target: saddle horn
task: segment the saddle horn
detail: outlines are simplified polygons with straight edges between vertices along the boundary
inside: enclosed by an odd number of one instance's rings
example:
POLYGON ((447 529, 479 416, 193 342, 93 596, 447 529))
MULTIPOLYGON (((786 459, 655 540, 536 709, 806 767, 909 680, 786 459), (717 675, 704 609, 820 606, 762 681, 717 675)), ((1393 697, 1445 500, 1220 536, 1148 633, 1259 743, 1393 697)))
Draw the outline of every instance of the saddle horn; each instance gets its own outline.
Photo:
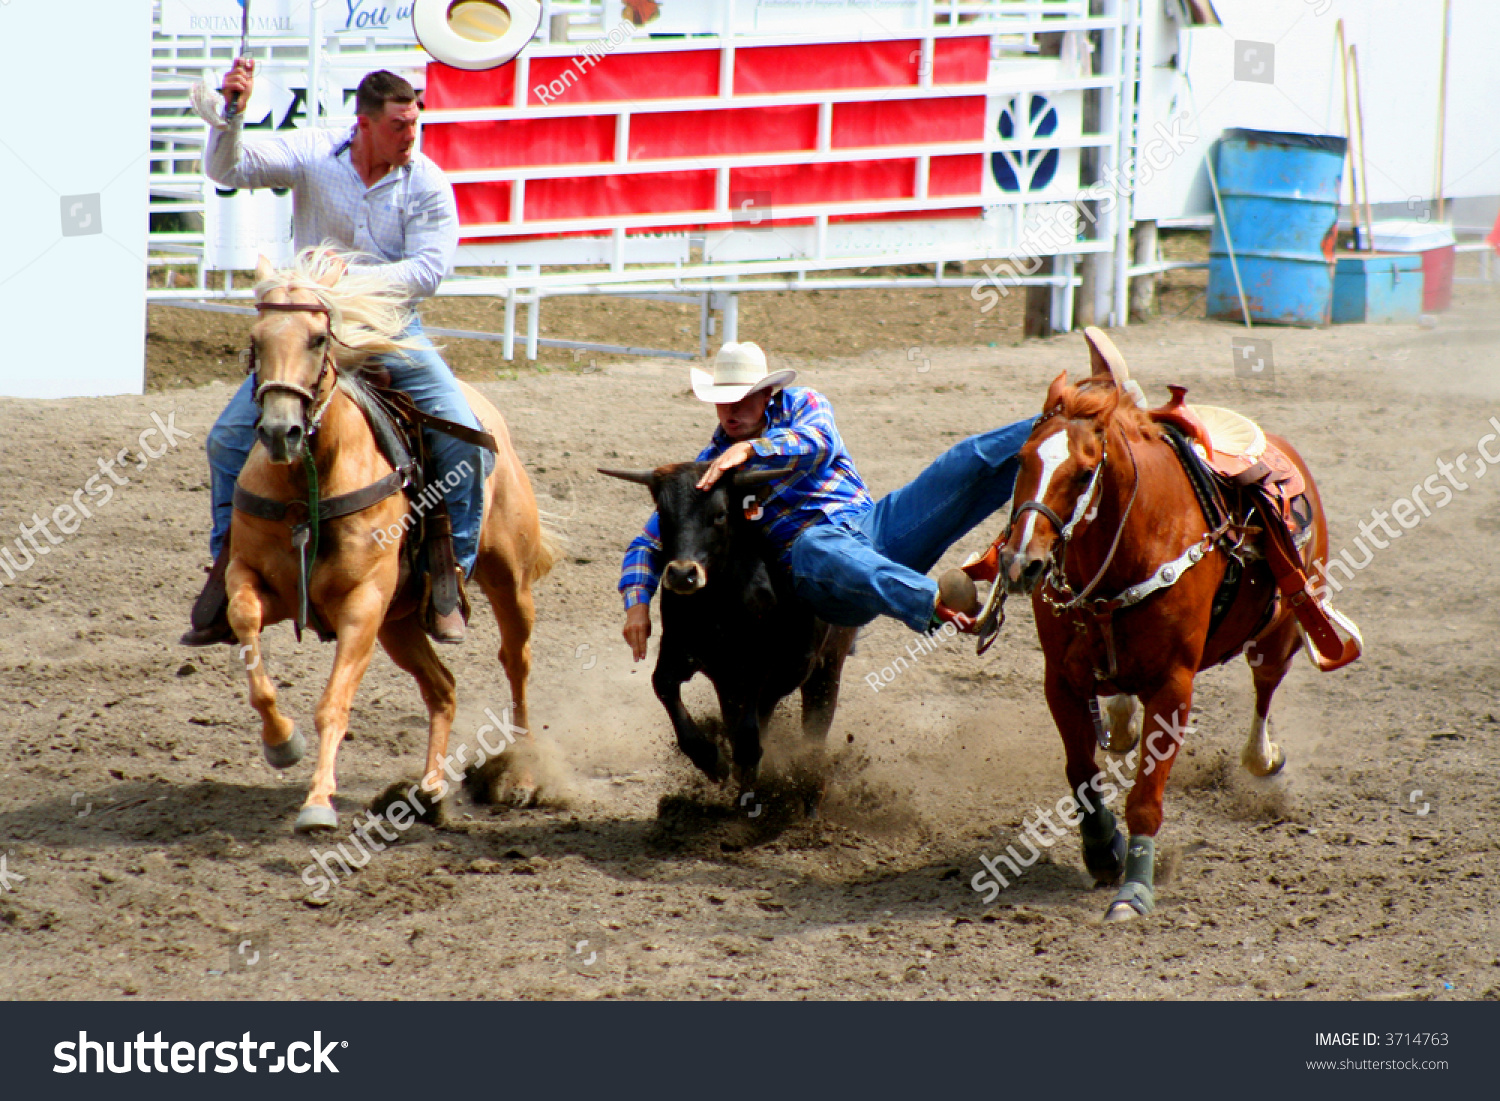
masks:
POLYGON ((653 484, 654 471, 649 469, 643 470, 620 470, 604 468, 596 468, 597 472, 618 479, 649 487, 653 484))

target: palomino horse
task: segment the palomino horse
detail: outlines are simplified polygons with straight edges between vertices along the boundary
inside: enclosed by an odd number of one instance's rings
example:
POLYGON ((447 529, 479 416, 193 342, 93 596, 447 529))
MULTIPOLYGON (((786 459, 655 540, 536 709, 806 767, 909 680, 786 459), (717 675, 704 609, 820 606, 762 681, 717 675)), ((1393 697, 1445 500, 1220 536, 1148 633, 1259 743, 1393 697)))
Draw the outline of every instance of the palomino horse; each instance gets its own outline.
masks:
MULTIPOLYGON (((1286 756, 1269 737, 1270 700, 1303 642, 1298 624, 1244 523, 1212 532, 1178 454, 1126 387, 1122 360, 1104 335, 1090 332, 1094 376, 1071 386, 1064 371, 1050 386, 1042 414, 1021 452, 1010 525, 1000 539, 999 568, 1007 591, 1031 593, 1037 629, 1045 655, 1045 696, 1065 746, 1066 774, 1078 807, 1084 863, 1100 884, 1126 880, 1105 913, 1108 921, 1129 920, 1153 909, 1154 839, 1163 821, 1163 790, 1189 719, 1195 674, 1245 651, 1256 689, 1255 713, 1241 761, 1257 777, 1281 770, 1286 756), (1127 846, 1107 805, 1120 791, 1095 759, 1096 742, 1120 752, 1130 749, 1133 696, 1144 706, 1142 756, 1126 801, 1127 846), (1213 606, 1233 559, 1243 571, 1238 587, 1213 606), (1108 732, 1096 707, 1100 695, 1111 695, 1108 732)), ((1301 471, 1312 516, 1310 536, 1302 552, 1304 570, 1327 559, 1327 528, 1316 485, 1301 458, 1283 439, 1266 437, 1301 471)))
MULTIPOLYGON (((303 449, 310 449, 321 497, 328 499, 399 479, 340 378, 381 353, 400 353, 406 316, 398 293, 376 273, 349 268, 333 249, 305 249, 292 269, 276 272, 263 257, 257 269, 257 306, 262 314, 251 330, 251 347, 258 375, 258 442, 238 479, 244 491, 279 502, 308 501, 303 449)), ((388 491, 360 510, 323 520, 307 589, 308 605, 337 640, 332 672, 314 713, 319 745, 316 768, 295 828, 300 832, 335 827, 336 755, 347 728, 351 702, 379 641, 396 665, 415 677, 429 713, 429 737, 417 808, 430 822, 440 818, 446 746, 455 711, 455 679, 436 655, 417 615, 419 594, 404 571, 399 539, 376 534, 406 531, 410 509, 405 493, 388 491)), ((473 410, 498 447, 494 471, 487 478, 484 517, 475 576, 490 602, 502 632, 499 659, 510 683, 514 725, 529 732, 526 694, 535 611, 530 587, 550 569, 555 553, 541 525, 533 491, 499 412, 474 389, 461 384, 473 410)), ((303 736, 277 706, 275 688, 262 659, 259 634, 264 627, 294 617, 299 605, 299 560, 290 525, 235 509, 227 574, 228 617, 248 672, 250 701, 261 717, 263 749, 273 768, 288 768, 306 752, 303 736)), ((481 798, 498 799, 503 779, 512 801, 530 802, 536 787, 524 769, 505 780, 502 758, 495 757, 473 784, 481 798)))

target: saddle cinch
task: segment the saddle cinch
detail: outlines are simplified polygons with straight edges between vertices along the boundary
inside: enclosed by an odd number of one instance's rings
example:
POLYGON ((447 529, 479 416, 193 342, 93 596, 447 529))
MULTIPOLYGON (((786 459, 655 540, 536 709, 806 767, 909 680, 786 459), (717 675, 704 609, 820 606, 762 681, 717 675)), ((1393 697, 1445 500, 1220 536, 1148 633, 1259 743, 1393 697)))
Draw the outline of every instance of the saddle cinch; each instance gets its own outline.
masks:
POLYGON ((1255 422, 1232 410, 1211 406, 1188 406, 1185 387, 1173 385, 1167 405, 1147 411, 1150 418, 1166 427, 1168 439, 1176 447, 1205 507, 1244 512, 1240 523, 1250 522, 1252 512, 1264 534, 1260 546, 1283 599, 1287 600, 1309 643, 1309 655, 1321 671, 1331 671, 1349 664, 1361 656, 1362 640, 1356 624, 1310 591, 1300 552, 1312 534, 1313 509, 1307 499, 1305 477, 1292 460, 1272 444, 1255 422), (1192 468, 1196 459, 1211 477, 1218 492, 1205 494, 1192 468))
MULTIPOLYGON (((381 453, 393 467, 394 473, 361 490, 320 501, 313 495, 309 499, 317 509, 320 523, 367 508, 395 492, 404 491, 410 501, 412 522, 406 526, 398 591, 413 583, 419 587, 419 620, 430 633, 435 615, 448 613, 461 602, 466 620, 469 613, 468 601, 457 581, 450 520, 443 494, 427 485, 423 472, 430 467, 422 429, 427 427, 480 447, 484 462, 480 478, 488 477, 497 448, 493 435, 438 418, 419 410, 406 392, 391 388, 388 373, 368 370, 358 375, 340 375, 337 384, 363 413, 381 453)), ((294 542, 303 553, 299 577, 298 613, 293 623, 299 640, 304 626, 312 626, 322 642, 333 641, 336 636, 323 624, 308 600, 307 589, 317 544, 310 522, 297 526, 307 530, 299 544, 295 527, 294 542), (310 539, 312 552, 304 550, 310 539)), ((235 485, 234 507, 272 521, 287 519, 287 503, 259 497, 235 485)))

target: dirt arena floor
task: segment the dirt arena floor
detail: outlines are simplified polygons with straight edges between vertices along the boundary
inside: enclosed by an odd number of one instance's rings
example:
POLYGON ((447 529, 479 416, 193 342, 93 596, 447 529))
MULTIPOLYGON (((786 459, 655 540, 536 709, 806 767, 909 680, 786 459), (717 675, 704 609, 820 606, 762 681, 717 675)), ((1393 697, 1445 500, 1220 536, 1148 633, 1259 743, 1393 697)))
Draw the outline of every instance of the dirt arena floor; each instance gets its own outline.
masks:
MULTIPOLYGON (((691 396, 682 362, 549 357, 539 367, 504 363, 493 346, 454 342, 450 357, 501 409, 568 551, 539 589, 532 700, 547 806, 494 812, 456 800, 451 830, 415 826, 331 891, 303 871, 345 835, 310 842, 291 833, 311 762, 277 775, 263 763, 241 672, 228 647, 189 652, 175 645, 206 562, 205 432, 231 391, 243 320, 152 308, 149 391, 141 397, 0 404, 0 542, 72 497, 111 455, 128 482, 0 593, 0 997, 23 999, 934 998, 1500 999, 1500 656, 1500 472, 1477 457, 1500 405, 1500 295, 1471 286, 1435 325, 1256 331, 1274 344, 1274 379, 1236 377, 1230 343, 1243 330, 1202 320, 1201 277, 1177 277, 1158 320, 1113 334, 1153 400, 1181 381, 1197 400, 1236 407, 1297 444, 1320 480, 1336 548, 1354 548, 1360 525, 1464 453, 1450 500, 1377 552, 1337 598, 1367 638, 1365 660, 1329 676, 1298 660, 1273 713, 1291 764, 1277 779, 1254 781, 1236 763, 1252 712, 1249 674, 1239 662, 1199 677, 1193 727, 1168 789, 1156 915, 1126 927, 1100 924, 1108 893, 1091 888, 1071 832, 988 906, 970 881, 1034 813, 1065 794, 1061 747, 1041 696, 1042 661, 1028 605, 1013 599, 1003 639, 981 659, 961 640, 940 645, 876 692, 870 685, 916 638, 887 620, 861 634, 833 731, 830 796, 820 819, 797 817, 774 766, 753 794, 710 790, 679 755, 643 664, 630 663, 615 586, 620 554, 649 511, 644 490, 595 475, 595 465, 644 466, 691 456, 707 436, 712 414, 691 396), (155 414, 191 435, 157 459, 142 455, 138 439, 155 414)), ((1081 336, 1020 343, 1014 308, 983 317, 964 291, 751 298, 741 328, 833 400, 847 444, 875 492, 896 488, 962 436, 1036 412, 1056 372, 1087 369, 1081 336)), ((340 763, 342 821, 420 765, 426 718, 413 684, 380 655, 363 682, 340 763)), ((551 333, 692 346, 691 308, 575 303, 547 307, 551 333)), ((460 682, 459 740, 509 701, 483 597, 470 643, 445 655, 460 682)), ((266 636, 284 707, 307 726, 332 650, 280 625, 266 636)), ((492 305, 443 302, 432 321, 496 328, 492 305)), ((957 547, 954 561, 998 531, 999 517, 957 547)), ((700 678, 688 696, 701 714, 712 697, 700 678)))

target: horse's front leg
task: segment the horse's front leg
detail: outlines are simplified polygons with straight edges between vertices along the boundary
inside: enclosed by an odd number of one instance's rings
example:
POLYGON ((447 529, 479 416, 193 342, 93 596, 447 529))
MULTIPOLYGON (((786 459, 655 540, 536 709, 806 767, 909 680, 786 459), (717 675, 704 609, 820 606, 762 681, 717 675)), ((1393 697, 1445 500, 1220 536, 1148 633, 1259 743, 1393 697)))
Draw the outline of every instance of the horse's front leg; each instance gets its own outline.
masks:
POLYGON ((339 746, 345 735, 353 696, 370 662, 387 606, 385 596, 376 585, 367 583, 350 591, 340 605, 337 626, 337 645, 331 677, 317 706, 315 715, 319 741, 317 762, 307 798, 296 822, 297 832, 336 828, 337 815, 331 801, 336 789, 336 759, 339 746))
POLYGON ((1097 738, 1086 697, 1079 697, 1065 682, 1059 671, 1049 665, 1045 679, 1046 699, 1064 744, 1066 759, 1065 768, 1074 801, 1078 804, 1080 838, 1085 866, 1098 884, 1112 884, 1120 878, 1125 859, 1125 839, 1117 830, 1116 818, 1109 805, 1118 795, 1120 789, 1098 765, 1096 757, 1097 738))
POLYGON ((229 596, 228 620, 240 644, 234 650, 247 671, 250 703, 262 718, 262 748, 267 763, 278 772, 299 762, 305 754, 305 740, 293 721, 282 714, 276 706, 276 689, 265 668, 259 635, 265 618, 264 595, 255 573, 236 559, 232 559, 226 571, 226 585, 229 596))
POLYGON ((1155 837, 1162 823, 1164 790, 1174 759, 1186 735, 1191 710, 1193 671, 1179 666, 1158 690, 1142 701, 1144 709, 1143 735, 1138 748, 1136 780, 1126 801, 1126 819, 1130 837, 1125 866, 1125 882, 1106 912, 1105 921, 1126 921, 1150 913, 1154 906, 1155 837))

